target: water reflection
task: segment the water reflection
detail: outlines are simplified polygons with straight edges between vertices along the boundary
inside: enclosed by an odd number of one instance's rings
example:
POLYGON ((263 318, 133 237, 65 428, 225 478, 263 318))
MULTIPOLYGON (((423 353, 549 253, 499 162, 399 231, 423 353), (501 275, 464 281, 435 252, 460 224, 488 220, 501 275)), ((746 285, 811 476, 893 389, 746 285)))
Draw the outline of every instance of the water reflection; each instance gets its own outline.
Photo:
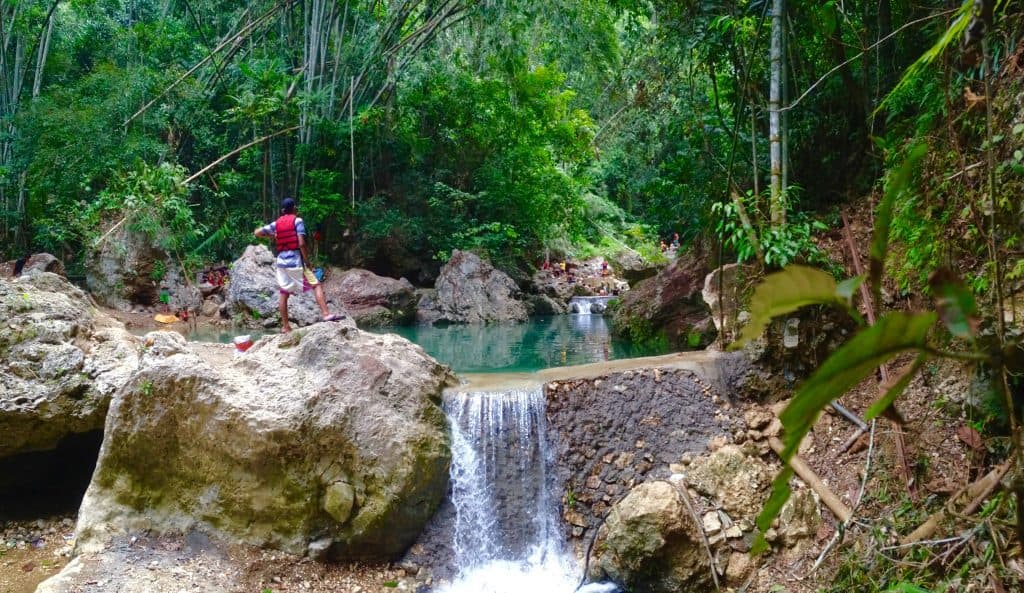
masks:
POLYGON ((501 372, 530 372, 546 368, 652 355, 663 354, 668 350, 640 347, 613 337, 605 317, 598 315, 562 315, 532 318, 528 323, 501 325, 469 325, 396 327, 370 330, 380 333, 396 333, 420 345, 433 357, 462 373, 501 372))

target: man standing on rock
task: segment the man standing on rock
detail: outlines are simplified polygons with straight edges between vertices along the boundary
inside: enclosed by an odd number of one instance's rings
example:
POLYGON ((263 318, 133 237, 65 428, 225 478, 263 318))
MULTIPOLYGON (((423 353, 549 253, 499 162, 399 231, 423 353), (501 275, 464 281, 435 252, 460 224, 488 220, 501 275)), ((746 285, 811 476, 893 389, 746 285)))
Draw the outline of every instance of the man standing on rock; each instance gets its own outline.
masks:
POLYGON ((281 208, 282 214, 277 220, 254 231, 255 237, 271 237, 275 239, 276 261, 276 276, 279 287, 279 308, 283 334, 291 331, 288 315, 288 299, 290 295, 312 290, 324 321, 337 321, 343 319, 344 315, 330 314, 322 287, 313 272, 306 267, 308 259, 305 242, 306 229, 303 220, 296 216, 296 201, 289 197, 282 201, 281 208))

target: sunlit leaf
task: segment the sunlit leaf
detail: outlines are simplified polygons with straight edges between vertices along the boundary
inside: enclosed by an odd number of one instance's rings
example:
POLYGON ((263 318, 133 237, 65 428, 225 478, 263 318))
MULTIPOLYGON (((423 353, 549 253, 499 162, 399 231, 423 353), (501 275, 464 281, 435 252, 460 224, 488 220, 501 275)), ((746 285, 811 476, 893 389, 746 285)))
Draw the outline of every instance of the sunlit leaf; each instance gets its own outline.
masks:
POLYGON ((977 310, 973 294, 964 284, 956 274, 947 268, 943 267, 935 271, 929 279, 929 284, 936 299, 936 304, 942 321, 954 336, 965 339, 973 339, 978 325, 977 310))
POLYGON ((885 390, 884 394, 870 406, 865 415, 865 420, 869 421, 873 419, 890 407, 897 397, 903 393, 910 382, 920 369, 928 357, 922 354, 917 357, 914 361, 903 368, 890 378, 889 384, 882 386, 885 390))
POLYGON ((811 377, 802 384, 790 403, 779 416, 785 430, 783 437, 784 447, 782 456, 786 461, 795 453, 801 441, 810 429, 825 406, 845 393, 866 377, 873 373, 877 367, 903 352, 923 349, 928 331, 937 319, 935 313, 909 314, 896 312, 884 316, 874 325, 863 330, 830 356, 811 377))
POLYGON ((768 275, 756 288, 750 302, 750 320, 744 328, 738 340, 732 345, 733 349, 740 348, 749 342, 758 338, 774 317, 792 312, 804 306, 812 304, 830 304, 842 302, 837 295, 837 285, 831 275, 818 269, 796 265, 789 265, 782 271, 768 275))
POLYGON ((846 300, 851 301, 855 292, 865 280, 864 275, 858 275, 838 283, 836 291, 837 296, 846 300))

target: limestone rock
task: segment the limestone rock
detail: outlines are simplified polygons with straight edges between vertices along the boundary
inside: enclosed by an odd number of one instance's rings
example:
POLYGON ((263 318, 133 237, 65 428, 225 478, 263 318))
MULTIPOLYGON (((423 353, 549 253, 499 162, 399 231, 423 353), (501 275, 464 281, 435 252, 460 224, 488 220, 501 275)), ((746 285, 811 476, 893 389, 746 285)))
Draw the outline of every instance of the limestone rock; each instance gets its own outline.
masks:
POLYGON ((663 266, 649 262, 643 259, 637 251, 627 248, 609 257, 608 262, 617 275, 623 278, 631 285, 656 275, 663 266))
POLYGON ((32 451, 52 449, 67 435, 102 429, 109 400, 115 391, 125 383, 137 366, 139 341, 125 331, 121 324, 97 311, 86 294, 57 275, 44 272, 31 272, 14 281, 0 277, 0 457, 32 451))
POLYGON ((731 340, 736 337, 736 330, 740 324, 740 317, 743 296, 748 287, 756 278, 756 270, 750 266, 732 263, 714 269, 705 277, 701 294, 702 299, 711 311, 711 317, 717 331, 723 331, 722 321, 727 332, 727 337, 731 340), (721 283, 721 294, 719 291, 721 283))
POLYGON ((415 318, 416 299, 415 290, 411 283, 403 278, 398 280, 380 276, 364 269, 350 269, 332 276, 325 283, 325 292, 328 297, 342 304, 359 326, 365 327, 408 323, 415 318))
POLYGON ((822 522, 818 495, 808 488, 794 491, 783 507, 779 515, 779 525, 778 532, 784 545, 788 547, 796 546, 801 541, 815 536, 822 522))
POLYGON ((533 315, 560 315, 568 312, 568 307, 564 301, 549 296, 545 294, 539 294, 535 295, 530 295, 527 300, 527 304, 533 315))
POLYGON ((667 482, 656 481, 644 483, 636 487, 609 512, 608 519, 599 537, 603 539, 599 546, 598 565, 607 577, 626 590, 650 593, 682 593, 707 591, 711 584, 710 566, 699 535, 700 527, 694 523, 675 487, 667 482))
POLYGON ((105 237, 95 249, 85 253, 85 278, 90 294, 101 304, 123 311, 130 311, 136 306, 153 306, 158 304, 161 289, 166 288, 175 310, 197 311, 202 305, 202 296, 185 278, 176 259, 155 244, 143 233, 132 231, 130 222, 116 228, 110 227, 113 232, 105 237))
POLYGON ((331 558, 387 560, 405 550, 437 507, 446 487, 450 451, 444 416, 439 405, 441 390, 452 378, 449 371, 408 341, 394 335, 376 335, 360 332, 351 321, 323 323, 285 335, 263 337, 243 356, 232 359, 225 346, 220 359, 197 355, 193 348, 211 348, 218 345, 190 346, 175 332, 156 332, 146 335, 148 347, 135 374, 111 404, 98 465, 80 510, 77 537, 80 550, 89 551, 127 532, 182 533, 198 530, 236 542, 281 549, 294 554, 305 554, 311 544, 329 537, 331 558))
MULTIPOLYGON (((265 245, 250 245, 245 250, 242 256, 231 265, 231 280, 228 286, 227 304, 232 314, 242 314, 258 319, 278 319, 279 288, 276 280, 275 257, 265 245)), ((289 299, 289 317, 292 323, 301 327, 320 321, 321 315, 312 290, 298 295, 292 295, 289 299)), ((329 302, 332 313, 344 313, 339 305, 329 302)))
POLYGON ((714 499, 733 517, 749 518, 758 515, 767 496, 767 491, 773 477, 766 464, 758 458, 749 456, 737 445, 729 444, 723 446, 709 455, 696 458, 686 473, 688 483, 699 492, 714 499))
POLYGON ((524 322, 528 317, 526 306, 519 299, 519 289, 511 278, 471 252, 455 250, 451 258, 442 268, 435 285, 435 293, 431 296, 425 295, 420 302, 417 317, 421 322, 428 323, 444 322, 459 323, 524 322))
POLYGON ((612 327, 616 333, 641 341, 649 339, 661 332, 673 346, 696 348, 706 346, 714 340, 714 333, 707 332, 712 326, 706 322, 709 316, 709 311, 701 299, 700 292, 705 274, 705 263, 693 257, 682 257, 674 261, 655 276, 639 283, 624 295, 612 318, 612 327))
POLYGON ((727 583, 738 586, 744 583, 752 571, 756 566, 750 554, 746 552, 734 552, 729 557, 727 567, 725 571, 725 576, 727 583))

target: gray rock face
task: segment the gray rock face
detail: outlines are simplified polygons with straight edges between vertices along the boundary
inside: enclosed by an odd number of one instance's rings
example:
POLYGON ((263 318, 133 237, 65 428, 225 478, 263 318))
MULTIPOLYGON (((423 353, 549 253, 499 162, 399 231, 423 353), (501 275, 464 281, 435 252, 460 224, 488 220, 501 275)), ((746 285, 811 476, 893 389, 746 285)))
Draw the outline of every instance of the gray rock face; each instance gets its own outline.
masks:
POLYGON ((158 306, 161 288, 167 288, 171 301, 171 308, 175 311, 181 310, 198 311, 202 303, 202 297, 198 290, 187 281, 175 258, 155 245, 142 234, 129 230, 129 224, 117 228, 99 244, 96 249, 86 254, 86 283, 91 294, 100 304, 123 311, 130 311, 135 306, 158 306))
POLYGON ((672 484, 662 481, 643 483, 635 488, 613 508, 599 538, 604 539, 598 546, 598 563, 602 571, 617 584, 629 591, 643 591, 647 593, 672 593, 705 592, 712 588, 709 561, 700 539, 700 526, 696 525, 685 507, 680 494, 672 484))
POLYGON ((328 297, 340 302, 361 327, 377 326, 408 323, 414 319, 416 302, 415 289, 409 281, 403 278, 398 280, 379 276, 369 271, 361 269, 349 269, 329 279, 325 284, 325 290, 328 297))
POLYGON ((408 547, 440 502, 446 486, 450 451, 444 415, 439 405, 441 390, 452 378, 448 369, 427 356, 422 349, 397 336, 359 332, 349 321, 319 324, 283 336, 265 336, 244 355, 232 359, 230 346, 206 345, 201 358, 176 332, 149 333, 139 369, 111 403, 98 464, 80 511, 77 536, 81 550, 94 550, 120 535, 141 530, 163 533, 202 531, 237 542, 342 559, 388 559, 408 547))
POLYGON ((637 369, 613 374, 599 378, 554 382, 546 384, 547 418, 552 440, 558 443, 558 455, 554 473, 564 491, 573 493, 573 502, 563 501, 563 517, 574 516, 566 527, 575 542, 589 542, 594 531, 607 514, 610 507, 636 485, 651 479, 668 476, 670 464, 676 463, 682 455, 700 453, 710 438, 728 433, 732 426, 718 415, 713 399, 719 391, 699 374, 683 369, 637 369), (673 419, 686 418, 685 429, 673 419))
POLYGON ((425 323, 445 322, 460 323, 522 322, 528 319, 527 307, 519 299, 519 289, 509 276, 498 270, 472 253, 455 250, 447 264, 443 267, 435 286, 436 291, 433 296, 426 295, 420 301, 417 316, 418 320, 425 323))
POLYGON ((97 311, 86 294, 57 275, 44 272, 32 272, 14 281, 0 277, 0 457, 32 451, 52 449, 67 435, 101 429, 109 401, 115 391, 125 383, 137 366, 139 341, 125 331, 121 324, 97 311))
MULTIPOLYGON (((231 265, 231 280, 228 286, 227 302, 230 314, 240 314, 263 320, 278 319, 279 288, 276 280, 275 257, 265 245, 249 245, 241 257, 231 265)), ((289 317, 292 323, 301 327, 320 321, 321 315, 312 290, 299 295, 292 295, 289 299, 289 317)), ((343 313, 340 307, 330 302, 332 313, 343 313)))
POLYGON ((625 279, 632 285, 651 277, 655 276, 663 265, 658 265, 646 261, 635 251, 631 249, 624 249, 609 258, 609 263, 617 275, 625 279))

